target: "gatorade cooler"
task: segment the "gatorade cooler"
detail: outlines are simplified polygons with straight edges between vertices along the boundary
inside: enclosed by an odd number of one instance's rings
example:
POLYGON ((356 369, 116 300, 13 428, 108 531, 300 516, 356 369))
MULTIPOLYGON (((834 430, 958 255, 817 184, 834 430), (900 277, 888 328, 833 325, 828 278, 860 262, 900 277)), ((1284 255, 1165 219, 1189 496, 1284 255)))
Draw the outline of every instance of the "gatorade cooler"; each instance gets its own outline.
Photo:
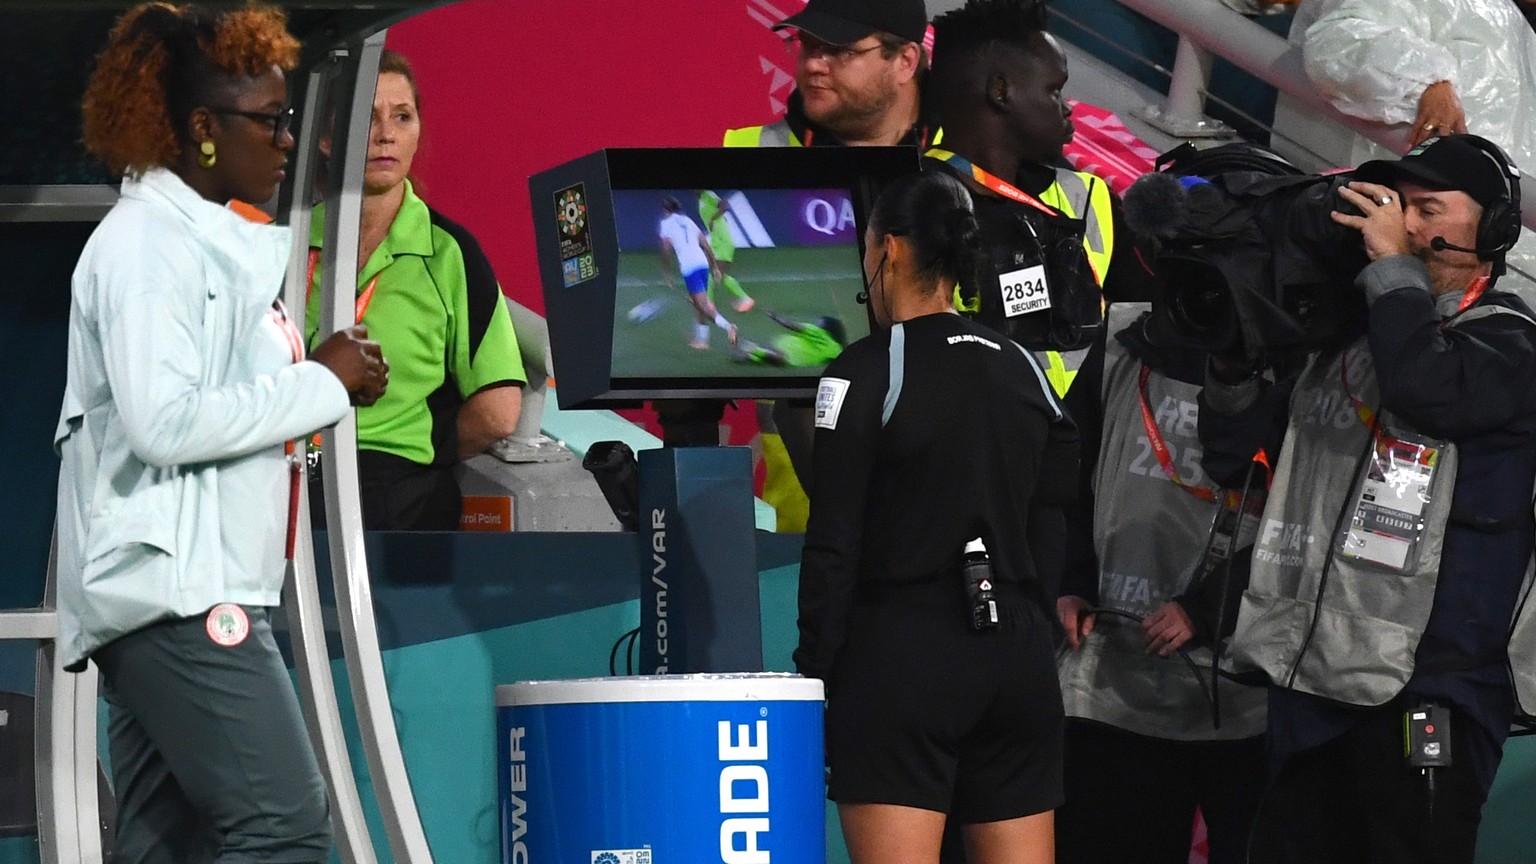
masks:
POLYGON ((823 864, 825 857, 822 681, 784 674, 702 674, 523 682, 496 688, 502 864, 823 864))

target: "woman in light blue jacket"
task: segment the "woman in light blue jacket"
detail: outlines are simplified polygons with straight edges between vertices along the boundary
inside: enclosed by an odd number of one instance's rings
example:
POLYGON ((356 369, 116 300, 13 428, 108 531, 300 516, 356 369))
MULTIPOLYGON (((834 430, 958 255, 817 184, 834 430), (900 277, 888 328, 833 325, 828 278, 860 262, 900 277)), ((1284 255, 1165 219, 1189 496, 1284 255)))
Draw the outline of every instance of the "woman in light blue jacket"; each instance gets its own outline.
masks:
POLYGON ((370 404, 384 391, 388 367, 361 327, 335 335, 304 360, 302 340, 277 300, 291 245, 288 229, 249 221, 226 205, 271 199, 293 145, 284 73, 295 66, 299 50, 278 10, 252 6, 228 12, 145 3, 120 18, 90 80, 83 105, 85 145, 124 178, 120 200, 89 240, 73 276, 66 389, 56 443, 62 458, 58 506, 60 653, 73 670, 94 660, 102 674, 118 813, 116 859, 138 862, 325 861, 331 849, 326 795, 286 670, 272 640, 267 610, 279 603, 294 477, 284 444, 340 420, 351 404, 370 404))

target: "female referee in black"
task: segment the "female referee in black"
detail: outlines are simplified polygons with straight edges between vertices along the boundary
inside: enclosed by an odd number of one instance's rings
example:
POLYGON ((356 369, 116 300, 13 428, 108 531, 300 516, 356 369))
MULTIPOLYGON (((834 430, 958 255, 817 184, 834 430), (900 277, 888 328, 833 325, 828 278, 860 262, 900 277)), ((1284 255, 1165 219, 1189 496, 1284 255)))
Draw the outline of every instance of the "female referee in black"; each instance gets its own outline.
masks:
POLYGON ((798 670, 827 682, 830 784, 853 864, 937 863, 945 818, 961 822, 972 864, 1047 864, 1053 859, 1052 812, 1061 800, 1062 711, 1047 617, 1028 540, 1031 513, 1049 505, 1050 491, 1075 484, 1076 436, 1059 432, 1070 427, 1033 358, 1006 338, 954 313, 950 300, 955 283, 973 273, 978 231, 969 194, 957 180, 937 172, 911 175, 891 184, 874 204, 863 264, 871 308, 882 330, 852 345, 828 367, 817 396, 813 503, 800 573, 798 670), (965 545, 979 537, 989 553, 998 624, 976 630, 961 564, 965 545))

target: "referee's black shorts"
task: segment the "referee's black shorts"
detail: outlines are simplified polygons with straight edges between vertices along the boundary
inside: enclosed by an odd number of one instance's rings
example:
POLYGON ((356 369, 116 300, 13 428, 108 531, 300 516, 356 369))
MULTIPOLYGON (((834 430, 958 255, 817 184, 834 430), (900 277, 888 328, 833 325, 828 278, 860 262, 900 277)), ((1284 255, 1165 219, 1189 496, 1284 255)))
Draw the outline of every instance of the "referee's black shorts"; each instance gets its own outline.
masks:
POLYGON ((830 778, 829 798, 840 803, 887 803, 947 813, 962 824, 1002 821, 1052 810, 1062 803, 1063 711, 1049 626, 1043 612, 1015 585, 998 585, 1002 627, 981 633, 969 628, 963 589, 956 576, 925 584, 861 592, 851 612, 847 638, 829 681, 826 731, 830 778))

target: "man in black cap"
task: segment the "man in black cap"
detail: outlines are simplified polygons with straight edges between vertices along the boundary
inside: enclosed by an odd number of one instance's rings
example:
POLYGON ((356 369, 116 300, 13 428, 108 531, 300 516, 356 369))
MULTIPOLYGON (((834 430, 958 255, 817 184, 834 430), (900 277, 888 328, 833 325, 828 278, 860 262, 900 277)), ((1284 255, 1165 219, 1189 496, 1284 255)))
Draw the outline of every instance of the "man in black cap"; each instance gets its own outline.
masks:
POLYGON ((1520 234, 1519 174, 1506 155, 1489 141, 1474 135, 1461 134, 1429 139, 1402 159, 1367 162, 1354 172, 1355 179, 1395 187, 1401 195, 1405 217, 1401 238, 1395 220, 1380 223, 1377 231, 1365 231, 1365 217, 1336 217, 1340 223, 1363 229, 1369 255, 1374 244, 1381 254, 1371 254, 1372 259, 1405 251, 1421 258, 1430 274, 1434 294, 1462 293, 1479 277, 1497 277, 1505 273, 1504 258, 1520 234))
POLYGON ((1236 669, 1268 678, 1271 779, 1250 843, 1252 862, 1472 862, 1480 815, 1524 686, 1519 671, 1535 664, 1522 588, 1533 545, 1532 492, 1536 469, 1536 321, 1523 301, 1495 287, 1504 254, 1519 236, 1518 171, 1493 145, 1473 135, 1429 139, 1400 160, 1365 163, 1342 191, 1334 221, 1360 231, 1369 260, 1355 281, 1370 307, 1366 334, 1345 347, 1320 350, 1284 382, 1214 363, 1201 397, 1200 430, 1206 471, 1219 481, 1235 486, 1257 448, 1275 454, 1283 425, 1283 445, 1255 546, 1251 578, 1228 653, 1236 669))
MULTIPOLYGON (((793 30, 792 45, 797 49, 796 90, 790 94, 786 115, 774 123, 727 130, 723 142, 726 147, 811 146, 930 146, 938 130, 922 110, 921 85, 929 59, 922 44, 928 27, 924 0, 810 0, 802 11, 776 24, 774 30, 793 30)), ((782 532, 804 532, 810 503, 796 473, 809 477, 813 413, 807 406, 759 402, 757 412, 761 428, 765 476, 763 498, 778 511, 777 529, 782 532)))
POLYGON ((796 89, 789 98, 786 117, 772 124, 730 130, 725 134, 724 146, 927 145, 933 129, 921 119, 920 81, 928 60, 922 46, 927 27, 927 15, 923 0, 811 0, 802 11, 776 24, 774 30, 791 29, 797 50, 796 89))

